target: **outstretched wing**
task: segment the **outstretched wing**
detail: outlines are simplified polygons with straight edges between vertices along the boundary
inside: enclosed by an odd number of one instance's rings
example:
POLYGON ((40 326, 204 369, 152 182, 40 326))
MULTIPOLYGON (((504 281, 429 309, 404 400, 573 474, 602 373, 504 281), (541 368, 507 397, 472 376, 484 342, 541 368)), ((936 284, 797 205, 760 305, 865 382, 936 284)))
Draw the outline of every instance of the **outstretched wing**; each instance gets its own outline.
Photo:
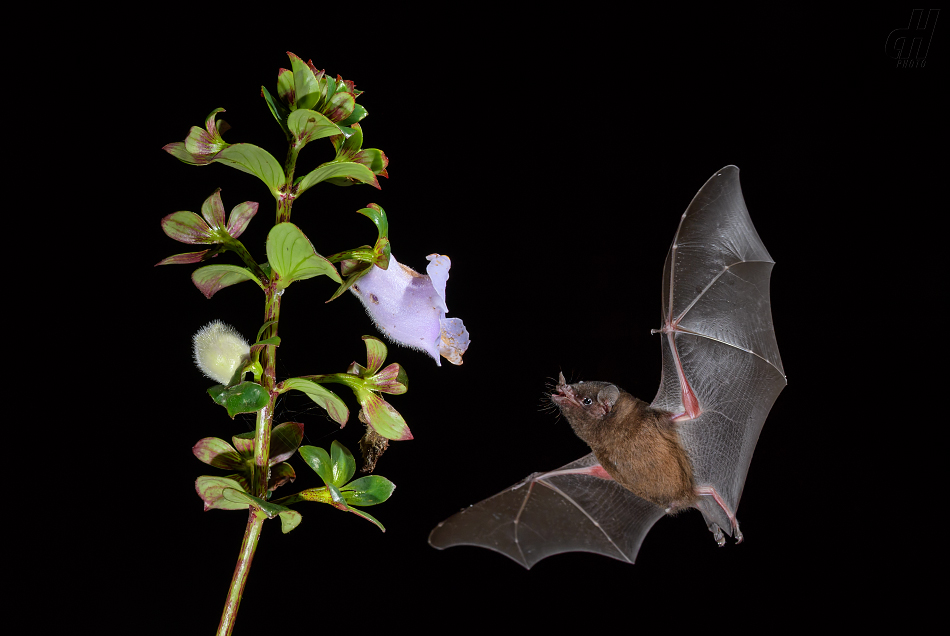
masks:
POLYGON ((754 447, 772 404, 787 383, 772 325, 769 294, 770 273, 774 264, 752 223, 740 189, 738 168, 729 165, 713 175, 699 191, 683 215, 664 267, 662 298, 662 375, 659 389, 652 406, 682 415, 679 428, 682 442, 693 463, 698 489, 714 490, 720 498, 702 497, 698 506, 709 524, 715 523, 730 535, 754 447))
POLYGON ((533 474, 504 491, 465 509, 439 524, 430 534, 429 543, 439 549, 460 545, 473 545, 491 549, 505 555, 529 569, 540 560, 555 554, 573 551, 593 552, 632 563, 647 532, 664 513, 663 509, 634 495, 606 476, 592 453, 555 471, 533 474))

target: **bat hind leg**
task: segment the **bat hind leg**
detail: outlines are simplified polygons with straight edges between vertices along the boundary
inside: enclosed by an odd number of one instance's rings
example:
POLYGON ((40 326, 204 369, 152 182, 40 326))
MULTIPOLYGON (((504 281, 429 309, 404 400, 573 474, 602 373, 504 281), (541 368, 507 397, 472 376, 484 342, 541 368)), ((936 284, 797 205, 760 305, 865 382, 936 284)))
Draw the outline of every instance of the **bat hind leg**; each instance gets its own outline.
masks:
MULTIPOLYGON (((734 513, 722 499, 716 490, 712 486, 696 487, 696 495, 711 497, 727 516, 730 522, 732 534, 737 544, 742 543, 744 537, 739 527, 738 521, 734 513)), ((713 534, 715 540, 720 547, 724 546, 725 542, 724 534, 721 527, 717 523, 713 522, 708 527, 713 534)))

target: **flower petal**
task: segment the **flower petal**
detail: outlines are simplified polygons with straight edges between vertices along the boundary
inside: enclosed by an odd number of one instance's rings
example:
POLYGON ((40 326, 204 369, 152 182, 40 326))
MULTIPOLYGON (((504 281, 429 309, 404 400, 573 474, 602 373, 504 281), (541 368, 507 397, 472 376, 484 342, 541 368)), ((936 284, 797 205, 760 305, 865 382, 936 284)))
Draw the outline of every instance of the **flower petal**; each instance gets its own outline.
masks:
POLYGON ((427 271, 432 282, 433 287, 441 301, 443 312, 449 311, 445 302, 445 289, 449 274, 448 274, 451 264, 449 257, 437 254, 430 254, 425 258, 430 261, 427 267, 427 271))
POLYGON ((462 320, 457 318, 444 318, 440 322, 442 328, 439 349, 440 354, 453 364, 458 365, 462 365, 462 356, 465 352, 470 344, 470 340, 468 332, 464 325, 462 320))
POLYGON ((459 319, 446 319, 445 288, 451 263, 446 255, 433 254, 426 257, 430 262, 427 268, 429 275, 424 276, 400 264, 390 255, 389 267, 385 270, 375 266, 349 289, 360 299, 377 328, 390 340, 427 353, 441 366, 440 355, 444 356, 454 364, 461 364, 461 357, 469 343, 468 333, 459 319))

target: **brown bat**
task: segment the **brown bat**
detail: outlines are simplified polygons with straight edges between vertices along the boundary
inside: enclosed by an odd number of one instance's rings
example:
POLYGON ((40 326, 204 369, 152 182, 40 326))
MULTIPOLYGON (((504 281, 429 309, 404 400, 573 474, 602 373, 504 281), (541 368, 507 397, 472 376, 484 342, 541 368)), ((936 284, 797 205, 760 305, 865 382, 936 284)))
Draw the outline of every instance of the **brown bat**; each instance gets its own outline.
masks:
POLYGON ((758 436, 772 405, 787 383, 772 325, 768 283, 774 263, 754 229, 741 193, 737 167, 728 166, 714 174, 698 192, 681 219, 663 270, 661 328, 662 370, 659 390, 651 405, 637 399, 610 382, 583 382, 567 385, 562 374, 551 398, 593 452, 552 472, 535 473, 502 492, 460 512, 439 524, 430 534, 429 543, 439 549, 457 545, 475 545, 498 551, 528 568, 547 556, 570 551, 589 551, 633 563, 645 535, 661 516, 691 507, 700 509, 719 546, 725 544, 724 533, 742 542, 736 512, 758 436))

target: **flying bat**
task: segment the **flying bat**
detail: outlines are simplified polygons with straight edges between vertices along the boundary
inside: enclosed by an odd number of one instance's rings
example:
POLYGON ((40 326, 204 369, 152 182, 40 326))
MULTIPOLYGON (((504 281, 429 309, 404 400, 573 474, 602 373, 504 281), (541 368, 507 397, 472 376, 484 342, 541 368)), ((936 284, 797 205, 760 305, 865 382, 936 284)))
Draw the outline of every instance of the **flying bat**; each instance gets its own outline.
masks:
POLYGON ((757 439, 773 403, 787 383, 771 319, 769 284, 773 261, 754 228, 740 189, 738 168, 729 165, 715 173, 697 193, 683 215, 663 268, 660 329, 662 364, 659 390, 650 405, 609 382, 566 383, 562 374, 550 399, 593 452, 556 470, 531 475, 502 492, 461 511, 438 525, 430 534, 429 543, 439 549, 459 545, 475 545, 499 552, 528 568, 547 556, 573 551, 594 552, 633 564, 645 535, 659 518, 691 507, 700 510, 718 545, 723 546, 726 534, 740 543, 743 539, 736 513, 757 439))

